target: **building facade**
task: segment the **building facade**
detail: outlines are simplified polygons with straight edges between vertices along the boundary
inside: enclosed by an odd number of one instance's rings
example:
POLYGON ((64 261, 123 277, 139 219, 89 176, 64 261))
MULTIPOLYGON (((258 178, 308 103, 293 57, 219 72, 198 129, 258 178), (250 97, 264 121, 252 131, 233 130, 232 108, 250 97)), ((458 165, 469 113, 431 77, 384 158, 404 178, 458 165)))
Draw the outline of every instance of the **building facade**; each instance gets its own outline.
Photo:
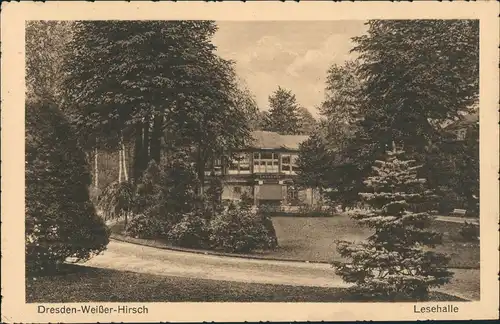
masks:
POLYGON ((298 169, 297 164, 299 145, 308 138, 308 136, 298 135, 281 135, 274 132, 262 131, 254 131, 252 135, 253 139, 251 146, 236 153, 234 159, 223 168, 221 161, 215 161, 215 175, 223 175, 223 187, 222 200, 238 201, 245 195, 252 198, 255 205, 287 205, 292 206, 310 204, 314 202, 312 189, 298 189, 295 184, 298 169))

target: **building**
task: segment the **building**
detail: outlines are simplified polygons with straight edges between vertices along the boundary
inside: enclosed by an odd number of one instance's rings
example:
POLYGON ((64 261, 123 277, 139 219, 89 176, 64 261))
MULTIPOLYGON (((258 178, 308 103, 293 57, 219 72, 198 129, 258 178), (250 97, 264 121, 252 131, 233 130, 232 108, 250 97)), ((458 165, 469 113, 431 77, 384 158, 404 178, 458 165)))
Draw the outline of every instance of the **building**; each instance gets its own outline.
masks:
POLYGON ((308 138, 308 136, 298 135, 281 135, 275 132, 261 131, 253 131, 252 135, 253 139, 251 146, 236 153, 236 157, 225 167, 222 167, 220 161, 215 161, 215 174, 224 176, 222 200, 240 200, 244 194, 253 198, 255 205, 296 205, 313 203, 313 194, 311 189, 298 190, 294 183, 297 176, 297 164, 299 145, 308 138))
POLYGON ((446 132, 451 135, 451 140, 458 141, 464 141, 466 137, 468 131, 474 126, 479 124, 479 115, 477 112, 472 114, 464 115, 460 120, 456 121, 445 127, 446 132))

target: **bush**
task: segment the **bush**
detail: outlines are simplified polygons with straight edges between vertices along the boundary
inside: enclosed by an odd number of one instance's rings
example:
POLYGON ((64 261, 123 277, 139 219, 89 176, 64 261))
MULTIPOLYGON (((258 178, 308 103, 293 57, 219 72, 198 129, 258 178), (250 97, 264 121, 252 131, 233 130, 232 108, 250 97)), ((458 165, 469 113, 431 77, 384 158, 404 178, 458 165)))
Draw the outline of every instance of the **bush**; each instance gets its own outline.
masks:
POLYGON ((321 206, 320 206, 301 205, 298 212, 300 216, 311 217, 328 217, 333 216, 333 213, 331 209, 326 210, 321 206))
POLYGON ((441 196, 438 205, 438 212, 443 215, 447 215, 451 213, 455 209, 464 207, 465 203, 464 199, 458 195, 458 194, 451 190, 446 188, 441 188, 442 193, 439 195, 441 196))
POLYGON ((120 182, 116 181, 107 186, 100 197, 99 201, 97 205, 102 212, 105 220, 119 218, 128 213, 132 210, 135 202, 135 192, 134 188, 132 184, 128 182, 120 182))
POLYGON ((97 216, 94 206, 90 201, 88 188, 91 180, 84 153, 79 148, 72 129, 59 109, 48 102, 32 101, 26 103, 26 216, 25 236, 26 268, 28 272, 47 271, 54 270, 69 257, 79 260, 85 260, 104 250, 109 241, 109 231, 101 218, 97 216))
POLYGON ((193 213, 185 215, 180 222, 173 226, 173 228, 169 231, 168 236, 169 240, 174 244, 182 247, 193 248, 203 248, 208 246, 209 238, 207 224, 207 220, 193 213))
MULTIPOLYGON (((213 247, 217 249, 221 249, 227 252, 249 252, 256 249, 267 249, 275 247, 277 241, 273 226, 271 231, 268 224, 261 214, 245 209, 231 207, 212 219, 209 226, 210 236, 210 241, 213 247)), ((272 222, 269 224, 272 226, 272 222)))
POLYGON ((132 217, 126 226, 126 231, 127 235, 137 238, 143 238, 148 239, 162 237, 166 237, 167 234, 171 226, 166 220, 159 217, 157 217, 157 213, 153 210, 148 210, 143 213, 138 214, 132 217))
POLYGON ((478 225, 465 221, 462 225, 459 231, 459 233, 463 240, 467 241, 468 242, 472 242, 477 241, 480 235, 480 230, 478 225))

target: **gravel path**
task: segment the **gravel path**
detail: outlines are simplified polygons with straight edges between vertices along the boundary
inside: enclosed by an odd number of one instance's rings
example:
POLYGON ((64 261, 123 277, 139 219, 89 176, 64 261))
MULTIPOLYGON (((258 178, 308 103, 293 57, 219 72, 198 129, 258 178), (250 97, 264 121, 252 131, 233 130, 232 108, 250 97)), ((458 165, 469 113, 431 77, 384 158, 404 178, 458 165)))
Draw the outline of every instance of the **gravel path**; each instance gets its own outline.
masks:
MULTIPOLYGON (((224 280, 240 282, 276 284, 300 286, 333 287, 349 287, 340 277, 335 275, 330 265, 313 263, 263 260, 258 260, 198 254, 160 249, 136 245, 123 242, 111 241, 104 253, 88 261, 85 265, 96 267, 150 274, 217 280, 224 280)), ((454 269, 455 274, 454 281, 438 290, 471 300, 479 300, 479 270, 454 269)))

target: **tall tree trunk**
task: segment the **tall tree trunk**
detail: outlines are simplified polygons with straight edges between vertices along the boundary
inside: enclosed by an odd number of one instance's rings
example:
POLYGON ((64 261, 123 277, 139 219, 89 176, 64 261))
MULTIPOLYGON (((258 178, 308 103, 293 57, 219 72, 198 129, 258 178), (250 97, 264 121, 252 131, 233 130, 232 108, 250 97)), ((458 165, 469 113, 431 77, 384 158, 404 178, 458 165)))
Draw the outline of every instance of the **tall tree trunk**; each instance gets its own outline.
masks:
POLYGON ((151 135, 151 145, 150 143, 151 149, 150 153, 151 155, 151 159, 155 160, 158 164, 160 163, 161 155, 161 143, 163 123, 163 116, 160 112, 156 112, 158 113, 154 116, 153 125, 153 129, 151 135))
POLYGON ((143 139, 142 150, 142 158, 141 160, 143 171, 146 169, 149 163, 150 159, 149 148, 150 150, 150 118, 146 116, 143 126, 143 136, 142 141, 143 139))
POLYGON ((119 163, 118 162, 119 166, 119 171, 118 182, 121 183, 122 181, 122 165, 123 167, 122 160, 122 156, 121 151, 122 149, 120 144, 118 151, 119 163))
POLYGON ((94 185, 97 190, 99 187, 99 178, 98 161, 98 151, 97 146, 94 150, 94 185))
POLYGON ((122 157, 123 155, 122 161, 123 163, 124 179, 127 183, 129 179, 128 176, 128 168, 126 156, 126 150, 125 145, 123 142, 123 138, 122 141, 122 146, 121 144, 122 152, 122 157))
POLYGON ((133 172, 132 177, 136 183, 140 178, 144 169, 143 156, 143 127, 144 127, 143 123, 138 123, 135 128, 136 128, 135 135, 135 141, 133 161, 133 172))

